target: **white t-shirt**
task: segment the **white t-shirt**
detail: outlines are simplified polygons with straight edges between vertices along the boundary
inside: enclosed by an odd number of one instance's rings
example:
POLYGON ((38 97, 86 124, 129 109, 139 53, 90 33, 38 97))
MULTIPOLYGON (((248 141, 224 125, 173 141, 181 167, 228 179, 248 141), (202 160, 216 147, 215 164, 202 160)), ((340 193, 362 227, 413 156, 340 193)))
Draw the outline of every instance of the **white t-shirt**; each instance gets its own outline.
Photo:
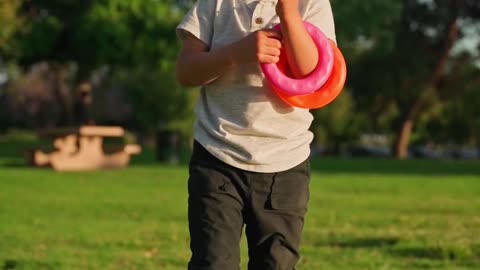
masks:
MULTIPOLYGON (((258 64, 254 63, 237 66, 201 89, 201 94, 196 106, 196 118, 193 137, 213 155, 224 162, 240 169, 258 172, 280 172, 294 167, 308 158, 313 135, 309 130, 313 117, 308 110, 291 107, 279 99, 268 86, 258 64)), ((279 19, 275 12, 276 0, 198 0, 177 27, 177 34, 182 39, 186 30, 210 46, 211 52, 239 40, 260 29, 269 28, 278 23, 279 19)), ((299 0, 299 10, 303 19, 320 28, 330 40, 335 40, 335 27, 329 0, 299 0)))

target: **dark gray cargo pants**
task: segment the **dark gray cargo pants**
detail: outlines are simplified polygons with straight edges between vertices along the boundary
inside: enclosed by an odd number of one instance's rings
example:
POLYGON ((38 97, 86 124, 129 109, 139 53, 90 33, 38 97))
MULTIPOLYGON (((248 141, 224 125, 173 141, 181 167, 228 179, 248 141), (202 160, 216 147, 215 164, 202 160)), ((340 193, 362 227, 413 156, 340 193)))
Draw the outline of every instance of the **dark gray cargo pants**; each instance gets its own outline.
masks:
POLYGON ((238 270, 240 261, 240 249, 239 245, 242 229, 245 223, 249 252, 248 270, 293 270, 299 258, 299 248, 309 196, 310 168, 308 160, 289 170, 277 173, 258 173, 241 170, 224 163, 213 156, 196 141, 189 168, 190 175, 188 184, 189 198, 188 214, 192 256, 188 266, 188 270, 238 270))

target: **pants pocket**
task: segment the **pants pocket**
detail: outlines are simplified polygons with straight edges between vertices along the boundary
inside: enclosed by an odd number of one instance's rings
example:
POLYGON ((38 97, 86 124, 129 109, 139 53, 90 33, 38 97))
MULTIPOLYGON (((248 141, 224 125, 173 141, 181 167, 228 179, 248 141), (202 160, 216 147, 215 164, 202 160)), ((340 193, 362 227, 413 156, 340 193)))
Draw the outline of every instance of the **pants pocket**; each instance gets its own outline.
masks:
POLYGON ((305 162, 287 171, 275 174, 274 177, 271 189, 270 200, 270 205, 273 210, 277 210, 293 212, 303 215, 307 211, 307 207, 309 199, 310 170, 308 161, 305 162))

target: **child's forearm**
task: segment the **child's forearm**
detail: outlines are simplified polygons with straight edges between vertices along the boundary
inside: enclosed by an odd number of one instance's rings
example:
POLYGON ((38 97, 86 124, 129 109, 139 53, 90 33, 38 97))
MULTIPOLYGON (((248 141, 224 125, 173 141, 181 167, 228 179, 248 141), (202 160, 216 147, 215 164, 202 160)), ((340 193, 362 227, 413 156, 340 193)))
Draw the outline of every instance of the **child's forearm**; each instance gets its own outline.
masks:
POLYGON ((282 16, 281 19, 283 41, 286 49, 287 57, 289 64, 294 76, 297 78, 301 78, 306 76, 314 70, 317 64, 319 55, 315 44, 303 24, 303 20, 298 12, 293 12, 286 16, 282 16))
POLYGON ((234 55, 232 46, 228 46, 212 52, 199 52, 180 56, 177 62, 177 79, 181 85, 189 87, 205 85, 213 81, 231 68, 235 62, 233 55, 234 55))
POLYGON ((259 30, 236 42, 214 51, 209 51, 206 44, 192 37, 187 40, 177 60, 177 79, 183 86, 198 86, 208 84, 227 72, 235 65, 245 63, 276 63, 279 59, 281 44, 279 40, 282 36, 274 30, 271 29, 267 30, 259 30))

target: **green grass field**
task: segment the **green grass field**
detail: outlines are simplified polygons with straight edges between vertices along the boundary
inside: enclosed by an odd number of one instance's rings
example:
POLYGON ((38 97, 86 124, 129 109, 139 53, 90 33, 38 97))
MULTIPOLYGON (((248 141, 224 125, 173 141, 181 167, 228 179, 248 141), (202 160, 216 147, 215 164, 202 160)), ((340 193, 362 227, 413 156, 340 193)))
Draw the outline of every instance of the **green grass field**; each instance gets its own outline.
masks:
MULTIPOLYGON (((55 173, 48 170, 23 167, 19 158, 14 156, 14 146, 3 144, 0 151, 0 269, 82 269, 116 269, 161 269, 176 270, 185 269, 189 256, 186 210, 186 187, 187 171, 185 166, 156 165, 146 162, 148 157, 138 158, 130 169, 89 173, 55 173)), ((317 159, 313 161, 313 172, 309 210, 307 217, 299 269, 304 270, 409 269, 480 269, 480 162, 432 161, 354 160, 317 159)), ((246 269, 245 240, 242 244, 242 269, 246 269)))

